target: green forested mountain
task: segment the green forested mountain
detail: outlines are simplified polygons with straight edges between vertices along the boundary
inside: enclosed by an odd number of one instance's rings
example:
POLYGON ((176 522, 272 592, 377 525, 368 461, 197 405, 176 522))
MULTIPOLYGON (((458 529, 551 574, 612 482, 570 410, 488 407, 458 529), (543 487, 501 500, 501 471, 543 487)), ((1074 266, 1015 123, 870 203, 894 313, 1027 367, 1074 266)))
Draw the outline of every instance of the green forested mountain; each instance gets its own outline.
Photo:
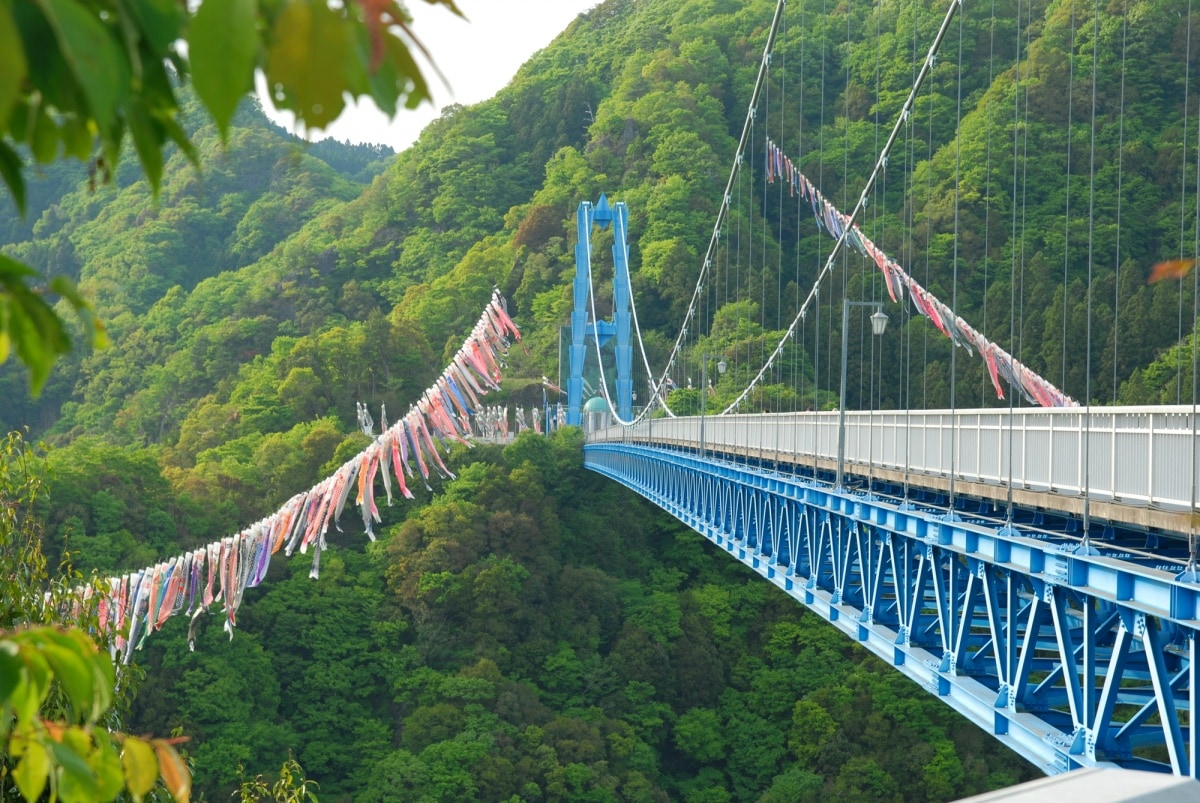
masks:
MULTIPOLYGON (((76 277, 108 325, 113 347, 63 361, 37 400, 12 361, 0 367, 0 426, 27 427, 50 442, 51 497, 42 508, 48 553, 103 572, 134 568, 230 533, 269 512, 363 446, 351 411, 360 399, 401 413, 441 369, 496 285, 511 299, 529 351, 512 350, 504 399, 532 405, 538 377, 556 373, 558 326, 568 318, 575 205, 605 192, 631 207, 634 283, 651 359, 661 359, 683 319, 726 182, 774 4, 759 0, 608 0, 577 20, 490 102, 448 110, 403 154, 330 143, 302 147, 247 104, 223 146, 211 126, 191 125, 204 171, 176 155, 166 164, 159 197, 127 166, 105 187, 60 164, 32 190, 28 219, 0 210, 4 251, 48 273, 76 277)), ((199 785, 209 799, 225 798, 239 773, 271 772, 292 752, 329 800, 720 800, 945 799, 1015 782, 1036 772, 777 592, 623 490, 581 469, 578 439, 569 435, 454 453, 458 479, 386 512, 384 537, 368 550, 357 531, 339 536, 316 583, 302 564, 279 561, 245 606, 233 643, 209 625, 192 654, 176 621, 137 656, 144 673, 128 730, 186 731, 199 785)), ((1133 0, 1100 8, 1063 0, 969 8, 942 53, 863 228, 945 301, 957 290, 960 313, 1078 399, 1090 368, 1096 401, 1173 402, 1190 384, 1190 287, 1144 283, 1150 263, 1194 250, 1196 155, 1196 54, 1185 0, 1133 0), (1084 359, 1088 265, 1093 275, 1093 361, 1084 359)), ((754 132, 777 140, 831 200, 849 210, 944 10, 934 3, 830 4, 791 3, 754 132)), ((829 250, 826 236, 763 189, 753 157, 728 229, 755 233, 741 282, 774 291, 714 313, 713 341, 756 349, 787 324, 829 250)), ((944 406, 950 398, 949 343, 914 316, 882 345, 881 403, 944 406), (927 343, 927 359, 906 362, 903 343, 927 343)), ((819 317, 828 326, 844 293, 881 297, 876 272, 855 255, 840 267, 819 317)), ((994 403, 981 362, 958 360, 958 404, 994 403)), ((721 397, 745 385, 750 366, 739 364, 717 383, 721 397)), ((816 341, 836 354, 837 332, 794 346, 807 367, 816 341)), ((757 404, 802 403, 781 389, 757 404)))

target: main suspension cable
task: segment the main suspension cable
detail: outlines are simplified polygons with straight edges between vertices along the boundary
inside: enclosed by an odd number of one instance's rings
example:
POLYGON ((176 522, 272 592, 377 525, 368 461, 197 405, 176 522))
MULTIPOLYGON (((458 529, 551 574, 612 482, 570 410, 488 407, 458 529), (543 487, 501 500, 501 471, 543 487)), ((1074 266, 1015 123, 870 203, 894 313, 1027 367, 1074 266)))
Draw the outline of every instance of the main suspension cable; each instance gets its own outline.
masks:
POLYGON ((734 181, 741 171, 743 156, 749 143, 759 94, 764 84, 768 69, 769 61, 786 4, 786 0, 778 0, 771 23, 755 83, 753 87, 735 157, 722 198, 694 291, 679 334, 676 339, 665 368, 655 385, 654 392, 656 396, 665 397, 666 381, 680 356, 691 319, 695 314, 697 304, 719 243, 719 235, 722 223, 729 210, 734 181))
POLYGON ((821 282, 832 270, 835 261, 858 216, 866 205, 868 196, 873 188, 880 172, 885 168, 892 147, 901 129, 912 110, 916 98, 924 81, 933 68, 938 50, 961 4, 961 0, 951 0, 944 19, 931 45, 913 86, 898 116, 895 124, 854 207, 848 216, 827 260, 804 303, 768 359, 748 386, 721 414, 729 413, 740 405, 757 385, 779 355, 790 338, 794 336, 795 329, 810 305, 815 301, 821 282))

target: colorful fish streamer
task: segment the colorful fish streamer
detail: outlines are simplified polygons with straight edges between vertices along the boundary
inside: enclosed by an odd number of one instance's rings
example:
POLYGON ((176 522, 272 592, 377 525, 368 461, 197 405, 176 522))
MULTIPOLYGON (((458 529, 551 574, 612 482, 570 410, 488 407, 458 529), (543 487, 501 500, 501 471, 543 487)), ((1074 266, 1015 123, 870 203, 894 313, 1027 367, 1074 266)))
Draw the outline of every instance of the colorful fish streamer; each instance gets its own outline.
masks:
MULTIPOLYGON (((906 291, 914 306, 957 346, 979 353, 985 361, 991 381, 999 398, 1005 398, 1000 379, 1017 389, 1028 402, 1045 407, 1076 406, 1076 402, 969 325, 951 309, 923 287, 880 249, 854 225, 846 233, 846 242, 863 256, 873 261, 882 274, 889 295, 894 302, 903 302, 906 291)), ((850 219, 830 204, 774 142, 767 138, 767 181, 773 184, 776 178, 786 179, 791 195, 799 194, 809 201, 818 227, 835 238, 840 237, 850 219)))
POLYGON ((1183 279, 1190 273, 1195 266, 1197 260, 1193 259, 1177 259, 1160 262, 1154 265, 1146 283, 1151 284, 1167 279, 1183 279))
MULTIPOLYGON (((149 568, 115 577, 100 585, 77 588, 75 608, 98 595, 99 625, 114 634, 112 651, 128 664, 132 650, 140 648, 149 634, 160 629, 173 614, 189 616, 189 644, 193 649, 199 617, 220 601, 225 618, 223 626, 231 639, 245 589, 258 586, 267 574, 271 557, 282 549, 286 556, 313 551, 310 577, 317 578, 330 524, 338 528, 345 504, 353 491, 369 539, 375 540, 373 525, 382 521, 375 499, 375 479, 381 473, 389 506, 392 502, 391 472, 403 497, 414 498, 404 476, 413 477, 411 462, 415 457, 423 479, 428 481, 430 465, 442 477, 453 478, 438 449, 449 451, 448 441, 471 445, 473 411, 480 410, 479 397, 498 388, 511 338, 520 343, 520 334, 497 290, 446 370, 404 417, 388 427, 385 411, 381 415, 383 431, 369 446, 315 486, 289 499, 278 511, 242 531, 149 568)), ((362 425, 370 418, 362 407, 359 418, 362 425)))

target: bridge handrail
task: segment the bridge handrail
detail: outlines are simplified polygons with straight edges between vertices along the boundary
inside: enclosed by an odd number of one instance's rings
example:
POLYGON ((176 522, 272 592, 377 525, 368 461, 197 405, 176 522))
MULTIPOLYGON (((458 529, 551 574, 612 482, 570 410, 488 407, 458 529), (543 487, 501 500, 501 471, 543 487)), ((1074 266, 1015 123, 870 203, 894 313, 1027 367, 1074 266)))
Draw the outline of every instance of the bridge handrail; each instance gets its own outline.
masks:
MULTIPOLYGON (((959 480, 1069 496, 1083 496, 1085 474, 1083 467, 1085 416, 1092 416, 1087 432, 1091 467, 1088 491, 1093 499, 1125 505, 1187 511, 1192 505, 1191 484, 1200 473, 1200 466, 1188 467, 1197 453, 1192 444, 1195 430, 1191 405, 1091 408, 1040 408, 850 412, 846 414, 845 462, 865 473, 869 469, 908 471, 915 476, 954 477, 959 480), (957 427, 957 438, 950 438, 950 427, 957 427)), ((701 441, 701 426, 706 450, 772 457, 789 456, 796 461, 837 459, 838 413, 833 412, 767 413, 651 420, 632 427, 598 426, 588 435, 591 440, 655 441, 696 447, 701 441)))

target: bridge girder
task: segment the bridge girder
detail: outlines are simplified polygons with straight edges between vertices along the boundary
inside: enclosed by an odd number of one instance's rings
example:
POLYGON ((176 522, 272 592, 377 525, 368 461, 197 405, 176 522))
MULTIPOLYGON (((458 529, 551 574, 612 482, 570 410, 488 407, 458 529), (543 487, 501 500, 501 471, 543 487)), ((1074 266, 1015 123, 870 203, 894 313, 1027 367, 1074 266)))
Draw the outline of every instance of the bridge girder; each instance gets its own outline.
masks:
POLYGON ((1167 572, 1108 558, 1075 554, 1057 544, 931 508, 901 506, 733 462, 705 460, 687 451, 629 443, 595 443, 585 446, 585 465, 643 495, 815 612, 1050 775, 1089 765, 1152 768, 1196 777, 1195 754, 1200 727, 1190 716, 1196 693, 1196 630, 1200 588, 1180 583, 1167 572))

